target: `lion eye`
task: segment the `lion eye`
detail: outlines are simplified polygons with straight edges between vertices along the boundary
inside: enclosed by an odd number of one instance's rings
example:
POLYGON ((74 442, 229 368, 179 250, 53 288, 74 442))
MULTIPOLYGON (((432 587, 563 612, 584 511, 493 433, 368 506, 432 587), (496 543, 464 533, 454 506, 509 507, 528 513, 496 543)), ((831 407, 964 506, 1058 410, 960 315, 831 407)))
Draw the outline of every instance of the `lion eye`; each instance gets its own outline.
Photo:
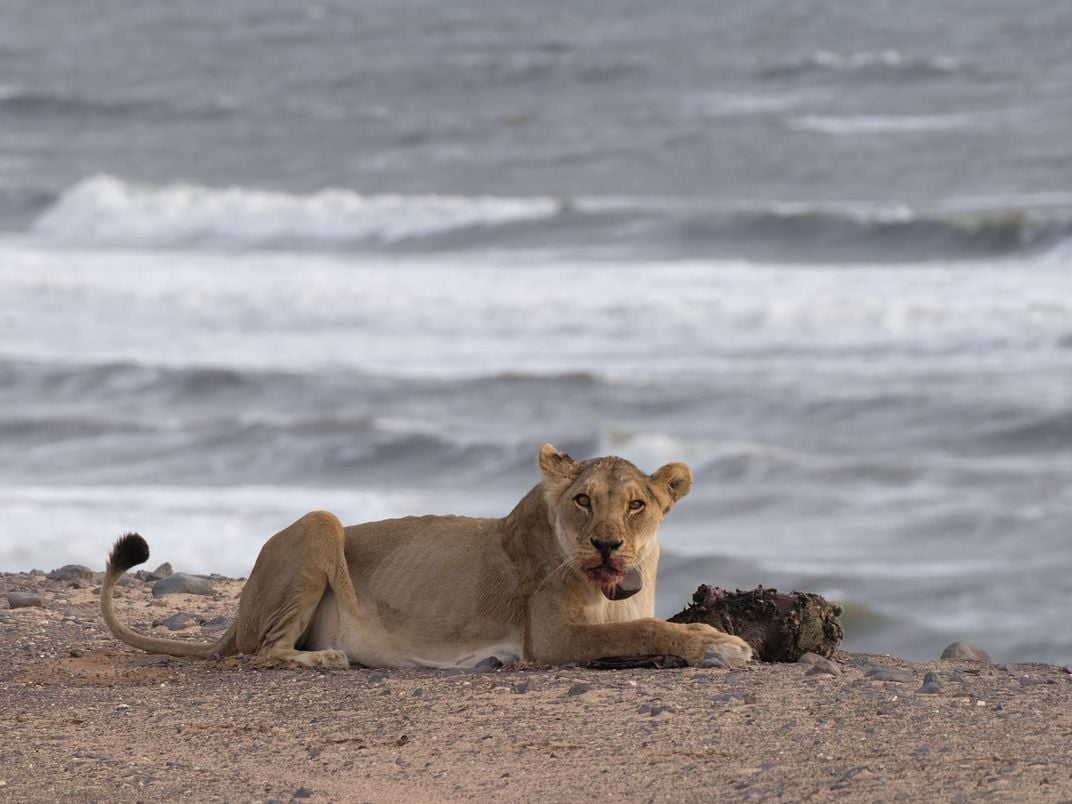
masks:
POLYGON ((633 511, 639 511, 645 507, 645 502, 642 500, 636 499, 638 500, 633 500, 629 503, 628 508, 633 511))
POLYGON ((591 509, 591 500, 589 496, 583 493, 575 496, 574 499, 575 503, 582 508, 587 509, 591 509))

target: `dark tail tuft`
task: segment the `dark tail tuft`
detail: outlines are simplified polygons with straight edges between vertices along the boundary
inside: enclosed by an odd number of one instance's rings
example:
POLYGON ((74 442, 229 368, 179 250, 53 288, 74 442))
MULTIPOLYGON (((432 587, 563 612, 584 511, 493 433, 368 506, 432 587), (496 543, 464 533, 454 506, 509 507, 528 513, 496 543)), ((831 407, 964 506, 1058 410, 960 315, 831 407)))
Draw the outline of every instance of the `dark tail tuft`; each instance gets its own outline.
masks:
POLYGON ((149 547, 143 537, 136 533, 127 533, 117 540, 113 547, 109 557, 109 568, 123 572, 127 571, 132 567, 147 561, 149 557, 149 547))

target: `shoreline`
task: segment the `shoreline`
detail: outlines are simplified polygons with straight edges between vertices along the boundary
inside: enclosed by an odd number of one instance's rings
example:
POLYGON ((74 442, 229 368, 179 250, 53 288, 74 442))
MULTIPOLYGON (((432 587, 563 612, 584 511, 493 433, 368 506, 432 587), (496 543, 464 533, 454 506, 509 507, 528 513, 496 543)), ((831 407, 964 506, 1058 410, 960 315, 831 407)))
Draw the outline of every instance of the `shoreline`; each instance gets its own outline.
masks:
MULTIPOLYGON (((1072 799, 1072 676, 1066 668, 1036 663, 999 664, 970 660, 907 661, 890 656, 838 653, 832 668, 798 664, 754 664, 744 670, 599 670, 521 666, 483 673, 405 669, 320 672, 241 657, 194 661, 144 654, 115 640, 99 618, 95 579, 53 580, 31 573, 0 573, 0 627, 6 654, 0 666, 0 801, 140 800, 321 801, 459 801, 492 795, 507 800, 621 799, 630 801, 733 800, 951 800, 983 798, 1054 801, 1072 799), (41 595, 41 606, 6 609, 8 592, 41 595)), ((153 599, 151 585, 131 578, 115 598, 119 616, 138 630, 182 638, 213 640, 219 620, 233 615, 242 581, 215 577, 212 596, 175 594, 153 599), (184 613, 187 626, 173 632, 159 622, 184 613)))

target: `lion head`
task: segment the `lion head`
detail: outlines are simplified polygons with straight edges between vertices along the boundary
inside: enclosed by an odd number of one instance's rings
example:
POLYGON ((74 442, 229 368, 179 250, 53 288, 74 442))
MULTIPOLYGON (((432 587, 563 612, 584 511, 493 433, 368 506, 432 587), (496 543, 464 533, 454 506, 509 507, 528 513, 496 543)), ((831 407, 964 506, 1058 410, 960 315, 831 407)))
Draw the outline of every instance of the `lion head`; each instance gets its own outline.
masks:
POLYGON ((540 450, 539 467, 543 475, 546 499, 551 515, 551 524, 566 561, 571 568, 596 586, 611 600, 627 598, 639 591, 644 583, 638 567, 657 546, 657 533, 663 517, 691 489, 692 475, 688 466, 681 463, 670 463, 648 476, 627 460, 616 457, 605 457, 577 462, 548 443, 540 450))

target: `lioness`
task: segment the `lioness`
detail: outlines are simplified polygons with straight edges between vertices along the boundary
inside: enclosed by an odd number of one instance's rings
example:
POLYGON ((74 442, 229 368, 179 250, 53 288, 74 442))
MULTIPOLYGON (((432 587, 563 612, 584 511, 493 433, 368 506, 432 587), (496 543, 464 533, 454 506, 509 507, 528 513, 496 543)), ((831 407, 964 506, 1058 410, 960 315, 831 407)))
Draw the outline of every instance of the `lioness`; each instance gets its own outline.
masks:
POLYGON ((247 653, 325 668, 347 668, 350 662, 377 667, 468 667, 494 655, 504 662, 519 659, 545 664, 586 662, 609 656, 671 654, 693 663, 743 664, 752 657, 747 642, 703 624, 674 624, 653 619, 656 570, 659 556, 657 531, 663 516, 691 489, 692 474, 684 463, 667 464, 649 477, 623 458, 606 457, 577 462, 547 443, 540 450, 538 462, 543 478, 504 519, 446 516, 409 517, 344 527, 333 514, 309 513, 265 543, 241 595, 236 621, 218 641, 210 644, 146 637, 117 621, 112 593, 123 572, 148 559, 148 545, 135 533, 121 538, 111 552, 101 593, 102 614, 111 631, 127 644, 151 652, 197 657, 247 653))

